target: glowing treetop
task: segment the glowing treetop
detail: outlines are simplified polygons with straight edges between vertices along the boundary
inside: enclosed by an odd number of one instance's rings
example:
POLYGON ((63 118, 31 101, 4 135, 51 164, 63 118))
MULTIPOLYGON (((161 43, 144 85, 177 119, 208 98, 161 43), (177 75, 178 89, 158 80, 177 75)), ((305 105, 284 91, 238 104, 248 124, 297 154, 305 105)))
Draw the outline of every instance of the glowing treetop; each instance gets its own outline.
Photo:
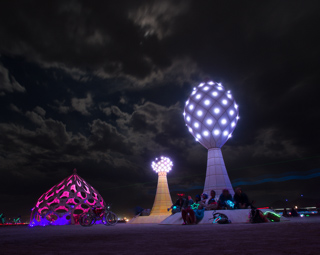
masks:
POLYGON ((184 112, 184 119, 189 131, 202 145, 208 149, 213 148, 221 148, 231 136, 231 135, 235 128, 239 117, 239 112, 238 107, 230 91, 226 91, 224 87, 219 83, 208 81, 210 82, 201 83, 195 88, 186 102, 184 112))
POLYGON ((165 157, 161 156, 160 158, 156 158, 155 161, 152 162, 151 166, 155 172, 160 173, 158 172, 163 172, 167 173, 172 169, 173 165, 172 161, 167 157, 165 157))

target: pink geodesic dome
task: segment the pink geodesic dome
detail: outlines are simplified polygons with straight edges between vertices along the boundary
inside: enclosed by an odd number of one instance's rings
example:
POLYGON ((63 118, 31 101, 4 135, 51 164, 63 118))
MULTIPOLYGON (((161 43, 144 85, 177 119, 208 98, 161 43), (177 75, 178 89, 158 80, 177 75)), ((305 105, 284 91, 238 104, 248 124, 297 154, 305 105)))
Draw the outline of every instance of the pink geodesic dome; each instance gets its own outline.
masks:
POLYGON ((95 207, 101 207, 105 208, 105 203, 101 195, 95 189, 76 173, 76 169, 74 169, 74 173, 58 184, 54 186, 41 196, 32 210, 30 221, 30 225, 59 225, 76 224, 78 223, 79 215, 87 211, 94 206, 95 207), (50 220, 47 215, 51 213, 55 217, 50 220))

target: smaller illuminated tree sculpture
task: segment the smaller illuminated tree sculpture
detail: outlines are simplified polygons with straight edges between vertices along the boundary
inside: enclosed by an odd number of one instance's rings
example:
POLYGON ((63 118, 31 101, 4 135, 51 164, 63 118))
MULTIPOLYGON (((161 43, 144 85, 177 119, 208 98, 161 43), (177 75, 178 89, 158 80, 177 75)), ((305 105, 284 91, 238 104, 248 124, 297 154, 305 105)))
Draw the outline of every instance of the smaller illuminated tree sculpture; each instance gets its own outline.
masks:
POLYGON ((167 173, 172 169, 173 165, 172 161, 169 158, 161 156, 160 158, 156 158, 155 161, 153 161, 151 165, 154 171, 158 173, 158 181, 156 195, 155 199, 150 215, 166 215, 170 214, 167 209, 167 208, 171 207, 172 203, 172 201, 169 190, 167 179, 167 173))
POLYGON ((198 142, 208 149, 207 171, 204 188, 204 192, 210 193, 210 190, 215 190, 217 195, 221 194, 223 189, 225 188, 229 189, 230 193, 234 194, 233 190, 225 165, 221 151, 221 148, 231 136, 236 126, 239 116, 239 111, 238 106, 230 92, 225 90, 225 88, 219 83, 208 81, 210 82, 201 83, 195 88, 186 102, 184 112, 184 119, 189 131, 195 138, 198 142))

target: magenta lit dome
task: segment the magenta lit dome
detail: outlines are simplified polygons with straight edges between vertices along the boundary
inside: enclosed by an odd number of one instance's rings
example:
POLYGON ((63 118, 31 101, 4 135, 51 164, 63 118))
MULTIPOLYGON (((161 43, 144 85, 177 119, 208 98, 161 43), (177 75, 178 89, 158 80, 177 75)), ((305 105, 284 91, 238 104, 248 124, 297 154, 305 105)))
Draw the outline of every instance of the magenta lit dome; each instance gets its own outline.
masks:
POLYGON ((32 210, 30 222, 30 225, 57 225, 78 224, 79 216, 93 207, 101 207, 105 208, 105 203, 101 195, 93 187, 77 174, 75 169, 73 174, 58 184, 54 186, 41 196, 32 210))

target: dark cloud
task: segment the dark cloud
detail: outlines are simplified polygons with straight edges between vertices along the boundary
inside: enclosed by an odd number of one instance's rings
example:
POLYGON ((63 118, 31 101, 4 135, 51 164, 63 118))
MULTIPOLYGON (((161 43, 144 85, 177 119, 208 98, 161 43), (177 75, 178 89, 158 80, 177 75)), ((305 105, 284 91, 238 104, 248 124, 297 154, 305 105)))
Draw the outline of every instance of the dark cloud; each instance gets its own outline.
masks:
POLYGON ((26 90, 22 85, 18 83, 14 77, 15 76, 10 75, 9 70, 2 65, 0 64, 0 96, 4 96, 6 93, 19 92, 25 92, 26 90))
MULTIPOLYGON (((262 2, 176 1, 119 1, 115 2, 61 1, 48 2, 38 1, 4 1, 0 9, 0 151, 1 195, 8 206, 14 196, 25 201, 21 210, 29 210, 37 196, 68 175, 74 167, 80 168, 79 174, 88 180, 107 200, 118 201, 128 194, 132 195, 132 201, 115 207, 122 212, 138 204, 148 207, 152 206, 156 177, 149 168, 151 160, 162 153, 174 159, 174 169, 168 178, 173 191, 200 192, 204 181, 206 164, 206 150, 194 140, 185 127, 182 115, 184 103, 193 87, 206 77, 222 82, 226 88, 231 90, 239 106, 241 118, 232 137, 222 149, 231 180, 239 178, 297 171, 303 172, 319 167, 319 158, 310 156, 317 156, 319 135, 318 124, 317 88, 319 77, 319 1, 262 2), (20 195, 27 181, 31 184, 29 194, 20 195), (303 159, 292 164, 291 159, 303 159)), ((315 189, 318 178, 310 180, 294 180, 281 183, 267 183, 242 187, 263 206, 284 196, 295 197, 302 191, 312 198, 318 194, 315 189)))

